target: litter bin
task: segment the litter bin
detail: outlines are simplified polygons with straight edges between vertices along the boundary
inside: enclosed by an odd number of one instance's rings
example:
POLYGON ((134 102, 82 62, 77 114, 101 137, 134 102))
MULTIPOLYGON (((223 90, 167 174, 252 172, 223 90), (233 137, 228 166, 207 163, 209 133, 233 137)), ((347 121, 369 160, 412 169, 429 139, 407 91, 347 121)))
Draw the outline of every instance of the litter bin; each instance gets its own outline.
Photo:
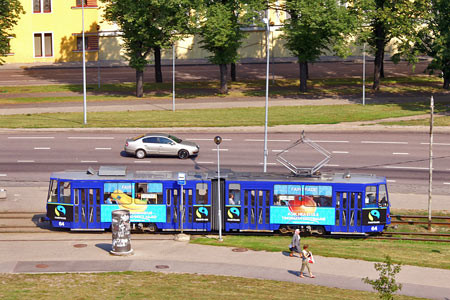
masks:
POLYGON ((129 255, 133 253, 133 249, 131 249, 130 234, 130 212, 127 210, 113 210, 112 213, 112 250, 109 252, 114 255, 129 255))

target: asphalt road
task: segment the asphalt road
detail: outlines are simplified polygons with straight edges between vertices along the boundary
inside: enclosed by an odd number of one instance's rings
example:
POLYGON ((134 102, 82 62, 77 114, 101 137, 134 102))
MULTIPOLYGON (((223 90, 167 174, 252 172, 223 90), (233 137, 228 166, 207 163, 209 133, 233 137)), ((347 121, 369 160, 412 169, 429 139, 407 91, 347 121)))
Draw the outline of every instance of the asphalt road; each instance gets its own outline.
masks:
MULTIPOLYGON (((38 182, 46 186, 51 172, 72 169, 86 169, 90 166, 96 168, 102 165, 126 165, 128 170, 189 171, 200 171, 215 170, 217 165, 217 148, 212 139, 218 134, 211 131, 206 132, 186 133, 179 135, 184 139, 194 141, 200 145, 200 155, 186 160, 164 157, 151 157, 141 160, 126 155, 123 150, 125 138, 142 133, 132 130, 121 132, 115 130, 100 132, 69 131, 9 132, 0 134, 0 182, 38 182)), ((330 152, 332 157, 321 172, 344 172, 348 170, 357 173, 369 173, 387 177, 391 192, 426 194, 428 190, 429 142, 427 133, 412 132, 407 134, 399 132, 357 132, 353 133, 327 132, 314 132, 307 135, 309 139, 313 140, 330 152)), ((241 171, 263 171, 264 134, 251 132, 235 133, 220 133, 223 140, 220 149, 221 167, 241 171)), ((445 195, 450 194, 450 139, 446 133, 436 133, 434 137, 434 154, 433 193, 445 195)), ((297 140, 301 135, 293 133, 270 133, 268 137, 268 146, 269 154, 267 162, 267 172, 289 173, 288 170, 276 161, 276 155, 297 140)), ((324 158, 304 143, 290 150, 282 156, 298 167, 312 167, 324 158)))

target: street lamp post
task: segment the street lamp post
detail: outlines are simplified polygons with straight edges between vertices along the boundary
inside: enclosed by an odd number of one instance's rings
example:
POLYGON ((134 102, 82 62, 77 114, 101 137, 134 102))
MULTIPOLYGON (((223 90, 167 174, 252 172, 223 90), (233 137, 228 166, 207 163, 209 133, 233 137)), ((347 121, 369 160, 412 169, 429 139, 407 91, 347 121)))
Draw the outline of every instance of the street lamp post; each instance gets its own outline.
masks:
POLYGON ((219 231, 219 241, 223 241, 222 236, 222 220, 221 215, 220 186, 221 188, 220 181, 220 148, 219 146, 222 140, 221 136, 216 136, 214 139, 215 144, 216 142, 217 148, 217 170, 218 176, 217 183, 217 187, 218 207, 218 211, 219 231))
POLYGON ((364 42, 363 49, 363 101, 362 99, 363 105, 365 105, 365 79, 366 67, 365 50, 366 45, 364 42))
POLYGON ((172 59, 173 57, 172 76, 173 94, 172 101, 173 99, 172 107, 174 112, 175 110, 175 58, 176 56, 175 43, 173 44, 172 59))
POLYGON ((84 122, 85 126, 87 124, 87 120, 86 95, 86 71, 85 52, 85 39, 84 20, 84 0, 81 1, 82 5, 82 54, 83 74, 83 102, 84 122))
POLYGON ((264 23, 266 23, 266 87, 265 108, 265 116, 264 137, 264 156, 263 171, 266 172, 267 170, 267 158, 268 154, 267 143, 268 112, 268 108, 269 86, 269 50, 270 28, 269 13, 267 9, 266 12, 266 18, 263 19, 264 23))

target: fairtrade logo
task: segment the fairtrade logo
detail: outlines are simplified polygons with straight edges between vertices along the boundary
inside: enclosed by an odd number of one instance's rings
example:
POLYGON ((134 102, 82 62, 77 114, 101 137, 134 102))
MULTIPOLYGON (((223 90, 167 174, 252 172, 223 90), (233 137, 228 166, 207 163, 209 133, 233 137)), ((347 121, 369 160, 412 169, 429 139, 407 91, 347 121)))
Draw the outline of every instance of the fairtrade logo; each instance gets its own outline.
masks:
POLYGON ((368 216, 368 217, 370 221, 374 221, 374 216, 376 219, 380 219, 380 212, 377 210, 371 210, 368 216))
POLYGON ((207 208, 203 207, 199 207, 201 208, 198 208, 196 212, 196 216, 199 218, 202 218, 202 214, 206 216, 208 216, 208 212, 207 208))
POLYGON ((234 218, 233 214, 238 217, 240 216, 240 212, 238 208, 234 207, 233 207, 229 209, 228 212, 228 216, 231 220, 232 219, 234 218))
POLYGON ((64 206, 58 205, 55 209, 55 214, 56 216, 60 216, 60 212, 63 216, 64 215, 66 214, 66 210, 64 206))

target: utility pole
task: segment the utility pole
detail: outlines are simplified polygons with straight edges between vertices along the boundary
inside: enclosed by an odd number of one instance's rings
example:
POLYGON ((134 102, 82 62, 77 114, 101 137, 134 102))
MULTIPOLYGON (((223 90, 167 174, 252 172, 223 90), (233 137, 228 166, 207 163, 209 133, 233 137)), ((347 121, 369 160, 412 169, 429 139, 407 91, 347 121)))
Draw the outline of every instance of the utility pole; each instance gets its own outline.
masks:
POLYGON ((432 150, 433 140, 433 133, 434 111, 434 101, 433 96, 431 96, 430 105, 430 133, 429 154, 429 182, 428 213, 428 231, 431 231, 431 212, 432 192, 432 184, 433 162, 433 154, 432 150))

